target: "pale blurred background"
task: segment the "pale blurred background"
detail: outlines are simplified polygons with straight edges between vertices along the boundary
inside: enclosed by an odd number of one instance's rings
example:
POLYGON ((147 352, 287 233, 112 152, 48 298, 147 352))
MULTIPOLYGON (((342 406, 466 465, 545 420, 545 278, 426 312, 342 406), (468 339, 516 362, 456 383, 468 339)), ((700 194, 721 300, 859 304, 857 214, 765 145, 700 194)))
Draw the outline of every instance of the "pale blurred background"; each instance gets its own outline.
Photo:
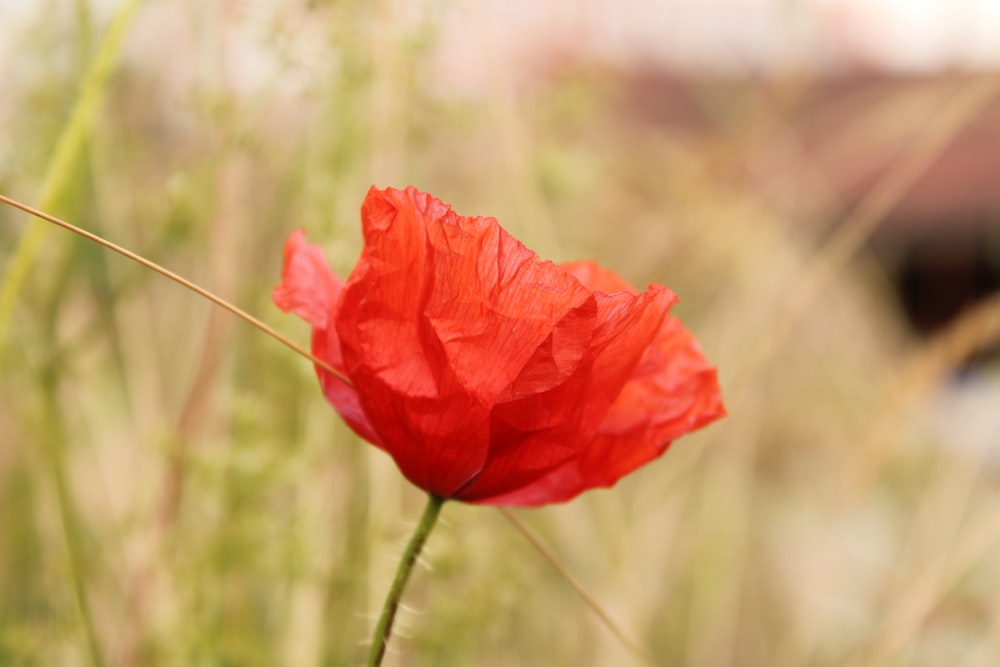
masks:
MULTIPOLYGON (((345 276, 360 251, 358 208, 369 185, 418 186, 470 214, 491 215, 545 258, 594 258, 636 283, 663 282, 682 296, 677 310, 720 370, 730 415, 608 491, 594 491, 566 505, 520 512, 657 666, 992 666, 1000 663, 1000 362, 1000 4, 992 1, 707 1, 174 1, 0 0, 0 190, 123 244, 227 297, 306 344, 309 331, 269 303, 286 234, 303 225, 345 276)), ((423 502, 384 455, 354 438, 319 394, 310 364, 258 331, 173 284, 100 248, 3 208, 0 222, 0 665, 358 665, 402 546, 423 502)), ((495 509, 448 504, 409 590, 388 665, 639 665, 554 569, 495 509)))

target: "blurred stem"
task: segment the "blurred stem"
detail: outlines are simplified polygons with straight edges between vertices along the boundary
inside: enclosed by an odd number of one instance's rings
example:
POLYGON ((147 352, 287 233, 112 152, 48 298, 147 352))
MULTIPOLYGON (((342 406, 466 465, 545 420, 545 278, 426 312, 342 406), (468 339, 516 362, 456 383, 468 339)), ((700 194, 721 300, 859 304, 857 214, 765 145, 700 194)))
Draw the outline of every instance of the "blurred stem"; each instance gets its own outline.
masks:
POLYGON ((499 507, 500 511, 505 517, 556 569, 601 621, 615 636, 622 645, 645 667, 652 667, 653 663, 642 647, 634 640, 616 623, 595 598, 546 543, 516 515, 507 508, 499 507))
MULTIPOLYGON (((125 0, 117 12, 97 53, 84 78, 68 119, 57 141, 43 180, 38 199, 39 206, 46 210, 58 210, 65 197, 80 156, 84 149, 91 121, 96 114, 101 95, 106 85, 132 19, 140 0, 125 0)), ((7 265, 0 291, 0 366, 2 366, 7 348, 8 325, 18 296, 51 226, 34 221, 22 235, 7 265)))
POLYGON ((404 589, 421 550, 436 522, 445 499, 429 493, 427 504, 415 531, 405 549, 376 627, 366 667, 378 667, 382 662, 391 633, 393 623, 404 589))
POLYGON ((65 544, 68 570, 75 603, 86 639, 90 663, 94 667, 101 667, 105 664, 91 611, 85 579, 80 520, 77 514, 65 468, 64 449, 66 438, 66 430, 61 418, 62 412, 57 402, 58 380, 55 370, 50 368, 44 374, 44 386, 45 414, 50 415, 50 430, 43 439, 45 447, 44 456, 46 468, 55 492, 59 521, 65 544))

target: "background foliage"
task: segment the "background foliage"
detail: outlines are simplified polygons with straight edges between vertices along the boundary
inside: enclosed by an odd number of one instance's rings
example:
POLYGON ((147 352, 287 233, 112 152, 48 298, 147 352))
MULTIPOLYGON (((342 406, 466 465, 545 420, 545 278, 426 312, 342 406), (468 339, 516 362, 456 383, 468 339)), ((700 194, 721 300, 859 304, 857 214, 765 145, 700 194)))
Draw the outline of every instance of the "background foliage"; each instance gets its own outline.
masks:
MULTIPOLYGON (((678 311, 720 368, 731 415, 609 491, 592 492, 567 505, 521 513, 660 666, 989 665, 1000 651, 1000 495, 995 458, 955 448, 920 417, 936 385, 966 352, 917 342, 905 331, 882 275, 863 252, 837 256, 835 233, 812 220, 851 217, 811 190, 805 203, 766 197, 745 172, 784 128, 782 99, 803 83, 795 77, 753 82, 723 94, 707 85, 692 92, 714 124, 700 135, 646 120, 629 73, 607 65, 548 62, 526 77, 515 63, 497 62, 470 95, 441 75, 439 28, 450 4, 396 12, 388 2, 146 3, 120 16, 123 44, 117 50, 109 18, 81 1, 51 0, 3 32, 0 189, 134 249, 234 301, 304 342, 308 332, 269 303, 286 234, 303 225, 345 276, 360 249, 358 208, 368 185, 418 185, 468 214, 491 214, 541 255, 562 260, 592 256, 640 285, 662 281, 683 297, 678 311), (106 76, 87 76, 103 53, 110 59, 106 76)), ((320 396, 309 362, 194 296, 104 250, 0 210, 0 264, 14 300, 0 337, 0 665, 357 665, 405 536, 423 503, 383 454, 355 439, 320 396), (29 267, 23 282, 9 282, 18 261, 29 267)), ((400 665, 619 665, 633 660, 540 555, 493 509, 448 504, 411 588, 390 663, 400 665)), ((852 141, 864 146, 888 126, 859 119, 852 141)), ((927 93, 931 110, 955 96, 951 88, 927 93)))

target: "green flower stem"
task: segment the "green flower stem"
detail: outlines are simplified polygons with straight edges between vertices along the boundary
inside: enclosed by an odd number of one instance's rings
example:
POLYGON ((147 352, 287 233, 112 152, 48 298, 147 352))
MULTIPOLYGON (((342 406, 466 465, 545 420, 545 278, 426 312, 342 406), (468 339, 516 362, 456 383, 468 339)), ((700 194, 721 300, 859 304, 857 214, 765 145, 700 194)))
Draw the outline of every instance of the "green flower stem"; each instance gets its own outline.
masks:
POLYGON ((406 547, 384 605, 376 627, 366 667, 378 667, 381 663, 385 653, 391 633, 393 623, 404 589, 421 550, 436 522, 445 499, 429 493, 427 505, 413 535, 406 547))

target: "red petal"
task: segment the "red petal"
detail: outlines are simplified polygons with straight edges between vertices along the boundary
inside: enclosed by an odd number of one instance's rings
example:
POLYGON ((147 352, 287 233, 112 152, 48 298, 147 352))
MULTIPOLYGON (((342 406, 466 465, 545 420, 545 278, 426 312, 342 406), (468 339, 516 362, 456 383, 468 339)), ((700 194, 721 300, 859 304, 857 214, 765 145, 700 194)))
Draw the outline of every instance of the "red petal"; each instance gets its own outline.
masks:
POLYGON ((447 205, 414 189, 380 191, 372 188, 362 208, 366 248, 346 287, 337 326, 350 372, 363 398, 364 410, 378 426, 385 444, 406 476, 420 488, 448 497, 482 469, 489 451, 490 407, 519 374, 560 322, 592 297, 578 281, 551 263, 543 261, 500 228, 494 219, 457 216, 447 205))
POLYGON ((676 318, 666 317, 653 345, 649 346, 628 383, 617 398, 600 426, 598 434, 588 445, 583 455, 523 488, 488 500, 490 504, 533 506, 568 500, 590 488, 611 486, 620 478, 663 454, 674 439, 724 416, 725 412, 715 370, 704 358, 694 338, 676 318))
MULTIPOLYGON (((362 438, 384 449, 382 440, 366 416, 356 389, 348 385, 317 365, 314 366, 325 396, 349 426, 362 438)), ((312 354, 325 360, 334 368, 346 374, 340 349, 339 339, 332 321, 328 329, 314 329, 312 339, 312 354)))
POLYGON ((307 242, 303 229, 297 229, 289 235, 284 248, 284 260, 282 272, 282 282, 272 290, 273 301, 283 312, 293 312, 316 328, 326 328, 329 311, 338 298, 342 284, 339 278, 332 272, 321 249, 307 242))
POLYGON ((628 292, 637 293, 636 289, 613 271, 606 269, 591 261, 576 261, 561 264, 562 268, 576 277, 584 286, 593 291, 598 291, 607 294, 614 294, 620 292, 628 292))
POLYGON ((668 309, 677 298, 662 286, 654 285, 645 293, 620 292, 610 296, 599 292, 595 293, 596 315, 592 336, 583 362, 567 381, 549 390, 500 404, 494 409, 493 430, 489 462, 482 472, 458 497, 466 501, 483 502, 530 484, 557 466, 580 457, 594 437, 606 413, 653 339, 668 309))
MULTIPOLYGON (((339 340, 333 326, 329 326, 336 317, 343 283, 331 270, 321 249, 307 242, 302 229, 292 232, 286 241, 281 283, 273 289, 272 297, 276 305, 285 312, 292 312, 313 325, 312 347, 313 354, 324 360, 336 369, 343 372, 344 367, 339 340)), ((315 369, 325 396, 352 428, 363 438, 375 444, 380 444, 380 440, 362 410, 356 391, 316 364, 315 369)))
POLYGON ((286 244, 283 282, 274 290, 275 303, 313 323, 313 352, 350 376, 357 390, 317 369, 325 394, 356 432, 387 450, 412 483, 435 494, 478 503, 536 505, 566 500, 589 488, 607 485, 663 453, 673 439, 725 414, 714 369, 708 365, 690 334, 666 313, 676 297, 660 285, 640 294, 615 274, 587 261, 560 267, 542 261, 500 228, 494 219, 457 217, 443 202, 413 189, 379 191, 372 187, 362 208, 366 247, 346 287, 331 273, 319 249, 306 243, 302 232, 293 233, 286 244))

